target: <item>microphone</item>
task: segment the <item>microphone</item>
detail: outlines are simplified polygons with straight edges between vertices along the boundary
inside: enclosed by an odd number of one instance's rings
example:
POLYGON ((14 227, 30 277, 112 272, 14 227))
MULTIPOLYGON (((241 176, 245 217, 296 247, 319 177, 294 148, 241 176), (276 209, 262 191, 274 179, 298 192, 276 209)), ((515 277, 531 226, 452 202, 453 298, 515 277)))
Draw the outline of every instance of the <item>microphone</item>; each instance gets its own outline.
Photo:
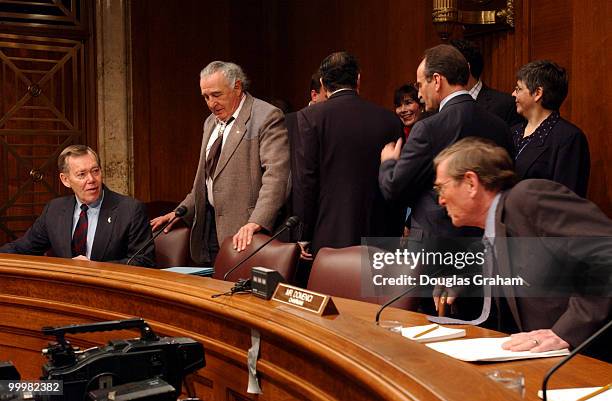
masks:
POLYGON ((188 210, 186 206, 181 205, 174 210, 175 215, 159 230, 136 252, 127 261, 126 265, 130 265, 134 258, 143 252, 163 231, 166 227, 170 225, 173 221, 186 215, 188 210))
POLYGON ((612 326, 612 320, 611 320, 595 333, 577 347, 568 355, 548 371, 543 380, 541 391, 542 391, 542 400, 547 401, 547 385, 549 380, 553 373, 566 363, 573 358, 582 350, 592 342, 599 337, 612 326))
POLYGON ((285 222, 281 228, 270 238, 260 246, 254 251, 242 260, 236 265, 227 271, 223 277, 223 280, 227 280, 230 274, 240 267, 245 261, 249 259, 260 251, 264 247, 269 243, 276 238, 282 233, 288 229, 292 228, 298 225, 300 221, 297 216, 290 216, 285 222))
POLYGON ((381 306, 380 308, 376 314, 375 321, 377 325, 379 324, 380 316, 383 310, 393 303, 418 288, 419 286, 415 285, 411 286, 407 289, 381 306))

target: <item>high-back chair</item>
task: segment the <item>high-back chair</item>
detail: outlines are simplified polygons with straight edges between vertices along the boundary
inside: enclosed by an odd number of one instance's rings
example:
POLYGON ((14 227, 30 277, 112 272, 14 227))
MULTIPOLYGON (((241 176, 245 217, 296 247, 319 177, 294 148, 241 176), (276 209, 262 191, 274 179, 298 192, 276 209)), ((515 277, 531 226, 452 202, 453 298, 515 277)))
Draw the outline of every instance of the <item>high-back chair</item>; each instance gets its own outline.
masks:
MULTIPOLYGON (((300 247, 295 243, 286 243, 275 240, 272 241, 228 276, 227 281, 237 281, 241 278, 251 278, 251 267, 264 267, 277 270, 288 283, 292 283, 294 278, 297 263, 300 253, 300 247)), ((270 238, 268 235, 258 233, 253 236, 251 244, 242 252, 238 252, 233 249, 232 237, 227 237, 222 243, 215 262, 213 278, 222 279, 226 272, 239 263, 270 238)))
MULTIPOLYGON (((371 297, 362 295, 362 275, 366 271, 370 275, 371 268, 364 269, 362 273, 362 261, 368 261, 368 249, 362 245, 336 249, 330 248, 321 248, 317 254, 310 273, 307 289, 325 294, 367 302, 381 304, 385 303, 391 297, 383 296, 375 296, 371 297)), ((390 306, 412 310, 416 310, 418 303, 418 298, 412 298, 405 296, 390 306)), ((371 283, 371 276, 364 279, 371 283)), ((402 290, 398 288, 398 293, 402 290)))
POLYGON ((191 265, 190 251, 189 246, 191 229, 180 222, 176 223, 171 231, 167 233, 161 233, 155 240, 155 247, 156 263, 159 268, 164 268, 178 266, 187 266, 191 265))

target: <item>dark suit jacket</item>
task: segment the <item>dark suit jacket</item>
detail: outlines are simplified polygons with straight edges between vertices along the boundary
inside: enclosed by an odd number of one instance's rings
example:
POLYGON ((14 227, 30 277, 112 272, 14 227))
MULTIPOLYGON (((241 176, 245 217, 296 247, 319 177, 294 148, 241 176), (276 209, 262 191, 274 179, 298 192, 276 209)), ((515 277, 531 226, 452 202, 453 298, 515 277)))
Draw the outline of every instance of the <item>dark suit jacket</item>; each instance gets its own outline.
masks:
MULTIPOLYGON (((563 184, 581 197, 586 197, 590 170, 590 156, 588 143, 586 137, 580 129, 561 117, 543 141, 530 141, 515 159, 515 168, 519 178, 524 179, 535 178, 551 180, 563 184)), ((514 126, 511 132, 520 131, 521 135, 524 131, 523 125, 514 126)))
POLYGON ((482 87, 476 99, 477 103, 490 112, 496 115, 506 122, 509 128, 525 121, 516 111, 516 104, 514 98, 509 94, 495 90, 487 86, 483 83, 482 87))
MULTIPOLYGON (((129 197, 118 194, 105 187, 104 194, 91 253, 91 260, 105 262, 124 263, 152 237, 149 221, 143 204, 129 197)), ((56 257, 72 258, 71 244, 73 217, 76 200, 74 195, 52 199, 45 207, 42 213, 36 220, 33 225, 22 237, 11 243, 6 244, 0 249, 0 253, 11 253, 37 255, 43 255, 50 249, 56 257)), ((131 264, 142 266, 155 266, 155 250, 152 242, 142 254, 135 257, 131 264)))
POLYGON ((326 102, 307 107, 298 112, 299 150, 296 155, 297 159, 294 199, 295 212, 304 222, 303 240, 312 240, 312 251, 316 252, 322 247, 344 247, 361 244, 361 237, 385 236, 396 237, 401 234, 404 217, 402 209, 384 201, 377 184, 378 167, 380 162, 380 153, 384 145, 401 137, 403 133, 401 123, 392 112, 359 97, 355 91, 348 90, 335 93, 326 102))
POLYGON ((550 328, 574 348, 605 324, 612 316, 612 301, 610 297, 612 285, 612 223, 596 205, 579 197, 562 185, 548 180, 524 180, 503 194, 496 211, 495 246, 499 270, 502 275, 522 277, 529 286, 515 288, 508 286, 503 287, 511 312, 520 331, 550 328), (546 291, 559 289, 562 284, 568 288, 561 296, 545 297, 546 291), (519 243, 513 242, 515 237, 527 237, 519 243))
POLYGON ((476 136, 490 139, 510 151, 509 129, 500 118, 486 111, 474 101, 470 95, 462 94, 452 99, 436 114, 415 123, 406 144, 402 149, 399 160, 388 160, 380 165, 379 184, 385 199, 403 202, 412 208, 411 227, 411 237, 416 240, 425 237, 448 237, 481 235, 481 230, 453 227, 450 219, 443 208, 438 205, 436 193, 432 190, 435 173, 433 167, 433 160, 437 154, 450 145, 465 137, 476 136))

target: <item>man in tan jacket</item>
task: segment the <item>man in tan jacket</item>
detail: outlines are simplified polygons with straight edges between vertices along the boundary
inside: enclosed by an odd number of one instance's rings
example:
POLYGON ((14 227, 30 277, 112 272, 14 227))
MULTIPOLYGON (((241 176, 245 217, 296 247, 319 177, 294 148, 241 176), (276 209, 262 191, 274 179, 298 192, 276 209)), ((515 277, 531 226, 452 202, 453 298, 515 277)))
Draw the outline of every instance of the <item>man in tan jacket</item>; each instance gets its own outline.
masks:
MULTIPOLYGON (((229 62, 213 61, 200 72, 200 88, 211 114, 204 123, 200 159, 192 190, 181 203, 189 209, 184 221, 192 225, 190 248, 193 260, 201 264, 213 263, 220 244, 226 237, 233 236, 233 247, 242 252, 251 241, 253 234, 261 230, 272 231, 279 211, 286 199, 289 170, 289 146, 283 113, 273 106, 246 93, 249 81, 240 66, 229 62)), ((174 216, 172 212, 152 220, 151 224, 154 231, 170 220, 174 216)))

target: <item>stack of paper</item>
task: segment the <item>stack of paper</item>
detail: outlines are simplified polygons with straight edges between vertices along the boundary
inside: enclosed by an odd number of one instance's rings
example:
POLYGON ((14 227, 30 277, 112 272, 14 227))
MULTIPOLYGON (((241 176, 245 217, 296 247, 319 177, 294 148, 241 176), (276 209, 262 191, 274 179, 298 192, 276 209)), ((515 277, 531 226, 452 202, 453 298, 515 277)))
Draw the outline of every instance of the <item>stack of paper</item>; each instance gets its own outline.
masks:
POLYGON ((213 272, 214 272, 214 268, 210 267, 184 267, 174 267, 162 269, 162 270, 171 272, 191 275, 202 276, 212 276, 213 272))
POLYGON ((504 361, 522 359, 562 356, 570 353, 568 349, 535 353, 528 351, 517 352, 502 349, 501 345, 505 342, 510 340, 510 336, 503 338, 480 338, 460 340, 448 341, 431 344, 427 344, 427 346, 437 351, 457 359, 470 362, 481 361, 504 361))
MULTIPOLYGON (((609 389, 598 394, 595 394, 604 387, 591 387, 589 388, 571 388, 565 389, 547 390, 547 400, 552 401, 575 401, 579 400, 600 401, 612 401, 612 390, 609 389), (592 397, 588 397, 589 395, 593 395, 592 397)), ((538 391, 538 396, 543 399, 542 391, 538 391)))
POLYGON ((440 326, 437 324, 430 324, 430 325, 407 327, 402 328, 402 335, 412 340, 423 343, 448 340, 451 339, 465 337, 466 333, 465 329, 457 329, 440 326), (419 334, 424 333, 426 334, 419 335, 419 334))

